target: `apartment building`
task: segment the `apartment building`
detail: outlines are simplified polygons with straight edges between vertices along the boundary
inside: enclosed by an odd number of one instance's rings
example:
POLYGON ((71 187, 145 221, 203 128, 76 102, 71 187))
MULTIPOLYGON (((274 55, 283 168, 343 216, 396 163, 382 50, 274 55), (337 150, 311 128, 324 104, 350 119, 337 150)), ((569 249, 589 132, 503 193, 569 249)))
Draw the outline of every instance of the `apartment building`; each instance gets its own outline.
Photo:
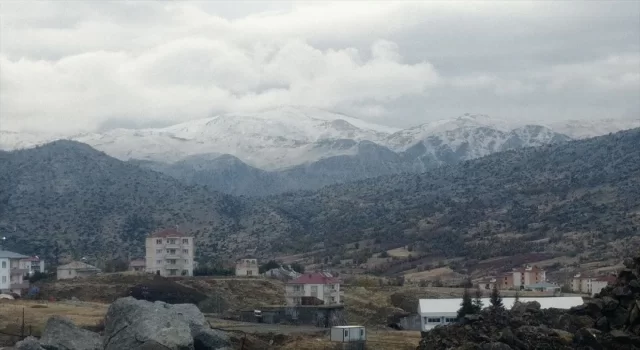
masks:
POLYGON ((0 293, 15 293, 21 295, 22 291, 29 288, 29 282, 23 278, 29 273, 29 268, 26 260, 28 257, 20 254, 4 250, 0 250, 0 293))
POLYGON ((46 272, 45 267, 45 261, 39 257, 37 256, 34 256, 24 259, 27 267, 29 271, 28 270, 28 275, 30 276, 36 273, 44 273, 46 272))
POLYGON ((145 258, 146 262, 145 266, 147 272, 169 277, 172 276, 193 276, 194 262, 194 238, 175 229, 165 229, 156 232, 147 237, 145 246, 146 250, 146 254, 145 258))
POLYGON ((528 286, 543 282, 546 282, 546 274, 544 270, 536 266, 531 266, 527 265, 527 266, 520 268, 513 269, 512 274, 512 282, 513 284, 512 288, 519 289, 523 289, 528 287, 528 286))
POLYGON ((259 268, 257 259, 252 257, 246 257, 248 258, 239 259, 236 263, 235 272, 236 276, 259 276, 259 268))
POLYGON ((285 297, 287 305, 292 306, 298 305, 313 304, 318 301, 325 305, 340 304, 343 293, 340 289, 340 281, 329 273, 325 272, 319 273, 306 273, 291 281, 287 282, 285 289, 285 297))
POLYGON ((570 287, 572 292, 587 294, 593 296, 598 293, 607 286, 616 282, 616 277, 611 275, 601 275, 601 276, 577 274, 571 281, 570 287))

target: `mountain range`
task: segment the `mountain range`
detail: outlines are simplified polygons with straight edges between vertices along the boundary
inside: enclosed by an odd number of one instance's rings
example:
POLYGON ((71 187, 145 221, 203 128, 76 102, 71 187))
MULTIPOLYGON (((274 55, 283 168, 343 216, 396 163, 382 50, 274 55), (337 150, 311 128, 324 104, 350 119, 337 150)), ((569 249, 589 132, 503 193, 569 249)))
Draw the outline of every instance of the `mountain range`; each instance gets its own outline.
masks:
POLYGON ((465 115, 455 118, 433 122, 402 130, 366 122, 345 115, 312 108, 294 107, 283 107, 252 114, 226 114, 158 129, 115 129, 100 133, 88 133, 68 136, 31 134, 0 131, 0 149, 11 150, 27 148, 62 138, 85 143, 114 157, 173 177, 187 183, 207 186, 211 189, 234 195, 261 196, 299 190, 314 190, 328 185, 399 173, 419 173, 435 167, 472 159, 507 150, 566 142, 570 140, 600 135, 640 126, 640 119, 588 121, 565 121, 547 124, 536 124, 501 120, 484 115, 465 115))
POLYGON ((415 245, 421 252, 438 256, 460 256, 476 258, 543 251, 596 257, 608 254, 623 256, 636 247, 640 213, 640 128, 599 137, 501 152, 476 159, 430 169, 420 174, 402 173, 329 186, 315 191, 300 191, 259 198, 242 198, 220 193, 197 185, 191 185, 161 173, 119 160, 77 141, 58 141, 29 149, 0 153, 0 231, 7 237, 6 248, 51 257, 58 248, 76 257, 99 254, 106 256, 142 254, 144 236, 157 228, 177 226, 196 237, 198 259, 205 260, 243 252, 247 248, 259 248, 261 254, 308 251, 313 247, 324 246, 328 255, 338 256, 344 244, 365 239, 374 239, 387 246, 415 245))

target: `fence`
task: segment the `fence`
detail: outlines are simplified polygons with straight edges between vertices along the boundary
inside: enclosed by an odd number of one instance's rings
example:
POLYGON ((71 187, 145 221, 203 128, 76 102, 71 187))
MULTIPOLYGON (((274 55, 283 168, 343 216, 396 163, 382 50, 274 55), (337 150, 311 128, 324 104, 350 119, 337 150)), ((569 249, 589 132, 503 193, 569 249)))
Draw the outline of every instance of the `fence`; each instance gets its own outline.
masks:
POLYGON ((22 311, 22 316, 20 324, 20 330, 18 334, 13 333, 6 330, 0 330, 0 335, 7 337, 14 338, 9 340, 14 343, 23 340, 27 337, 33 335, 33 329, 31 325, 27 327, 25 324, 25 309, 23 306, 22 311), (12 341, 17 338, 17 341, 12 341))

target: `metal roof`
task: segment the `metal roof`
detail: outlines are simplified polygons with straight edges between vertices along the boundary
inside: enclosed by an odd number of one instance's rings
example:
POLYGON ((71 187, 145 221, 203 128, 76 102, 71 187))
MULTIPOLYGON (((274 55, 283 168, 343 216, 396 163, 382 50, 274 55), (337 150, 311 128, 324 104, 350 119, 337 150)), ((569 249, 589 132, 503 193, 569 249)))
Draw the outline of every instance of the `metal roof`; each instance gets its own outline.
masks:
POLYGON ((13 252, 4 250, 0 250, 0 258, 19 259, 24 259, 29 257, 27 256, 13 252))
MULTIPOLYGON (((446 299, 419 299, 419 313, 423 315, 454 314, 459 310, 461 306, 462 298, 450 298, 446 299)), ((568 309, 575 306, 582 305, 584 302, 582 297, 540 297, 536 298, 520 298, 520 302, 528 302, 537 301, 543 309, 549 308, 568 309)), ((515 298, 503 298, 503 304, 505 308, 510 309, 513 305, 515 301, 515 298)), ((490 305, 490 298, 482 298, 483 304, 486 307, 490 305)))

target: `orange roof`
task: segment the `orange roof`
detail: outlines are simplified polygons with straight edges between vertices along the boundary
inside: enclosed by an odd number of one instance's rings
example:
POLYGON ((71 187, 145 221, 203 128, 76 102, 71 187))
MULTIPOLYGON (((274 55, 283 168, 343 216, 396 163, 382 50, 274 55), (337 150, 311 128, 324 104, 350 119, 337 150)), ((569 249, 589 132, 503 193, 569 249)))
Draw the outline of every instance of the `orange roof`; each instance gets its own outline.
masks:
POLYGON ((171 228, 169 229, 165 229, 157 231, 151 234, 149 237, 156 238, 180 237, 191 237, 190 235, 180 232, 175 229, 171 228))

